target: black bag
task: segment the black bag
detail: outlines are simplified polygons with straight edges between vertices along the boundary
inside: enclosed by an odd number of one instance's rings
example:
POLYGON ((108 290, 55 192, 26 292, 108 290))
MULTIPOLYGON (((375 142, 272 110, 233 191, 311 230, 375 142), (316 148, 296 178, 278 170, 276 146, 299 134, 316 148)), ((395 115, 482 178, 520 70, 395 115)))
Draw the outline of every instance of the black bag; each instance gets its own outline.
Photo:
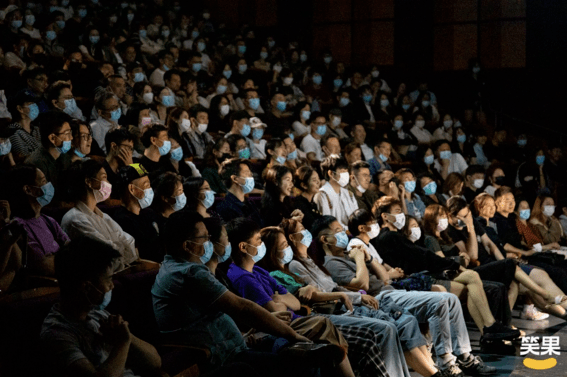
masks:
POLYGON ((548 264, 554 266, 559 266, 565 263, 565 256, 549 251, 544 252, 539 252, 532 255, 527 258, 530 263, 535 261, 535 262, 548 264))

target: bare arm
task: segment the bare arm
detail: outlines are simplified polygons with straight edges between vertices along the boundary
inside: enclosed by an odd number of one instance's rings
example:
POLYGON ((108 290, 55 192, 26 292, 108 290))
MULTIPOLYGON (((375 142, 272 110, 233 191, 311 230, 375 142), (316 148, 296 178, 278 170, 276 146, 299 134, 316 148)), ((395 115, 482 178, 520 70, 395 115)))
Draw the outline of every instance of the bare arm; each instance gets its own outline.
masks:
POLYGON ((502 255, 502 254, 497 246, 491 240, 487 235, 486 232, 481 238, 481 242, 484 247, 498 260, 502 260, 506 258, 502 255))
POLYGON ((299 310, 301 308, 301 304, 297 298, 293 295, 291 293, 287 292, 286 294, 282 295, 277 293, 272 297, 275 302, 285 304, 287 310, 287 308, 288 308, 295 311, 295 310, 299 310))
POLYGON ((356 276, 351 281, 347 287, 358 289, 367 290, 369 289, 369 272, 366 266, 365 261, 365 254, 363 250, 359 248, 353 247, 350 252, 350 256, 356 263, 356 276))
POLYGON ((160 372, 161 364, 161 358, 154 346, 132 335, 132 339, 128 356, 128 366, 137 371, 152 372, 152 374, 158 376, 160 372))
POLYGON ((383 282, 387 284, 390 279, 390 277, 388 272, 376 259, 372 260, 372 261, 370 265, 370 271, 375 275, 383 282))

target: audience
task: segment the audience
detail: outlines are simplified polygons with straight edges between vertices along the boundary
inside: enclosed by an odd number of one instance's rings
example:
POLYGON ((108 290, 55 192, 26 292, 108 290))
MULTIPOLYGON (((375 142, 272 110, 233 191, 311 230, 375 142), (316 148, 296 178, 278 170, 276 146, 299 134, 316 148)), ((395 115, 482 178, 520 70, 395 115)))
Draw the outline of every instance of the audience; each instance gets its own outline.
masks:
POLYGON ((159 271, 152 290, 154 315, 164 340, 208 348, 211 360, 199 366, 203 374, 299 376, 318 375, 409 376, 408 366, 426 377, 488 374, 494 371, 471 353, 460 298, 482 334, 480 347, 504 345, 520 335, 508 325, 519 294, 523 319, 567 318, 567 260, 567 184, 563 140, 539 131, 491 124, 478 61, 468 63, 474 89, 425 78, 425 74, 378 66, 348 66, 336 52, 324 48, 317 57, 305 42, 248 25, 238 28, 218 22, 207 9, 178 1, 128 2, 53 0, 47 5, 24 0, 0 6, 0 229, 0 299, 33 288, 60 285, 61 299, 45 320, 41 335, 56 374, 160 375, 161 360, 153 346, 133 336, 119 313, 107 313, 114 278, 159 271), (432 340, 418 333, 417 322, 429 323, 432 340), (315 313, 299 318, 300 302, 315 313), (435 349, 436 365, 426 346, 435 349), (350 310, 355 316, 336 316, 350 310), (336 306, 322 302, 338 299, 336 306))

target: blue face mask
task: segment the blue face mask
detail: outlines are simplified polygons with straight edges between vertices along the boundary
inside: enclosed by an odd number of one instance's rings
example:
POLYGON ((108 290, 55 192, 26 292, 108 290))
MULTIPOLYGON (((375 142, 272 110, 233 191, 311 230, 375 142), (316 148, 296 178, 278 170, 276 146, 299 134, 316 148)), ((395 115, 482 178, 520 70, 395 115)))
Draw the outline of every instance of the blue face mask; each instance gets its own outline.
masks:
POLYGON ((288 160, 293 160, 297 159, 297 150, 294 151, 288 154, 287 159, 288 160))
POLYGON ((334 87, 339 88, 343 85, 343 80, 341 79, 336 79, 333 81, 334 87))
POLYGON ((48 30, 50 31, 46 31, 46 39, 49 41, 53 41, 57 36, 56 32, 52 30, 48 30))
POLYGON ((0 143, 0 156, 3 156, 9 154, 11 150, 11 143, 9 139, 2 143, 0 143))
POLYGON ((167 154, 168 154, 171 148, 171 143, 169 140, 165 140, 160 148, 159 146, 158 149, 161 157, 167 154))
POLYGON ((524 220, 528 220, 530 218, 531 214, 531 213, 530 209, 520 210, 520 218, 524 220))
POLYGON ((223 75, 227 80, 231 77, 232 73, 232 71, 230 70, 225 70, 224 72, 223 70, 223 75))
POLYGON ((405 111, 409 110, 410 106, 410 104, 403 104, 402 107, 403 110, 405 111))
POLYGON ((412 193, 415 191, 416 185, 416 181, 412 180, 413 181, 406 181, 404 184, 405 190, 410 193, 412 193))
POLYGON ((162 104, 167 107, 170 107, 174 105, 174 98, 175 97, 167 95, 169 96, 162 96, 162 104))
POLYGON ((19 29, 22 25, 22 20, 13 20, 12 23, 12 27, 15 29, 19 29))
POLYGON ((147 31, 144 29, 140 30, 139 31, 139 37, 142 38, 146 38, 147 34, 147 31))
POLYGON ((537 165, 541 165, 540 166, 544 164, 545 160, 545 156, 543 155, 540 155, 536 156, 536 161, 537 165))
POLYGON ((78 11, 79 17, 83 18, 86 17, 87 13, 87 10, 85 9, 79 9, 79 13, 78 11))
POLYGON ((134 76, 134 80, 133 81, 137 83, 137 82, 141 82, 145 80, 145 76, 143 72, 136 72, 134 76))
POLYGON ((379 156, 379 157, 382 162, 386 162, 388 159, 388 157, 387 157, 381 153, 379 156))
POLYGON ((239 158, 244 159, 249 159, 250 157, 250 150, 247 146, 246 148, 240 150, 239 153, 239 158))
POLYGON ((112 289, 104 294, 102 303, 98 306, 99 311, 100 310, 103 310, 110 304, 112 296, 112 289))
POLYGON ((268 54, 267 52, 260 52, 260 58, 265 60, 266 58, 267 60, 268 54))
POLYGON ((206 264, 211 258, 213 254, 214 247, 211 241, 206 241, 206 242, 202 244, 204 249, 204 254, 201 256, 199 258, 202 264, 206 264))
POLYGON ((339 248, 346 248, 348 244, 348 237, 346 233, 347 232, 342 231, 342 232, 337 233, 334 235, 336 240, 335 246, 339 248))
POLYGON ((40 187, 42 191, 43 195, 36 198, 39 204, 43 207, 49 204, 53 198, 54 196, 54 187, 51 182, 49 182, 44 185, 40 187))
POLYGON ((260 140, 262 137, 264 133, 264 129, 262 128, 257 128, 252 131, 252 138, 255 140, 260 140))
POLYGON ((131 13, 127 14, 127 20, 130 22, 132 22, 135 16, 135 14, 134 13, 131 13))
POLYGON ((325 63, 326 64, 330 64, 332 60, 332 57, 328 56, 327 57, 323 57, 325 58, 323 59, 325 63))
POLYGON ((62 145, 60 147, 56 147, 57 150, 62 154, 64 154, 68 152, 71 148, 71 141, 63 141, 62 145))
POLYGON ((311 245, 312 241, 312 234, 307 230, 305 229, 301 231, 302 237, 301 241, 299 242, 308 248, 311 245))
POLYGON ((251 192, 254 188, 254 183, 255 185, 254 178, 252 177, 246 177, 248 178, 243 178, 245 179, 245 183, 244 185, 240 185, 242 188, 244 194, 247 194, 251 192))
POLYGON ((169 71, 170 69, 170 67, 165 64, 163 64, 163 66, 162 66, 164 71, 169 71))
POLYGON ((183 152, 182 147, 178 147, 172 150, 171 151, 170 156, 172 160, 176 161, 180 161, 183 157, 183 152))
POLYGON ((90 36, 89 39, 92 44, 97 44, 99 42, 100 38, 100 36, 90 36))
POLYGON ((257 110, 259 107, 260 103, 260 99, 258 98, 252 98, 248 100, 250 108, 254 110, 257 110))
POLYGON ((280 259, 280 261, 282 265, 285 265, 291 262, 293 258, 293 252, 291 246, 289 246, 283 250, 284 255, 282 259, 280 259))
POLYGON ((77 107, 76 102, 74 98, 70 99, 68 99, 64 101, 65 105, 65 109, 63 110, 66 114, 71 115, 77 110, 77 107))
POLYGON ((278 101, 276 107, 278 110, 282 112, 286 110, 287 103, 284 101, 278 101))
POLYGON ((240 54, 244 54, 246 51, 246 45, 239 45, 238 48, 238 53, 240 54))
POLYGON ((33 121, 37 118, 37 117, 39 114, 39 109, 38 105, 34 103, 28 106, 29 111, 28 116, 32 122, 33 121))
POLYGON ((152 188, 150 188, 143 190, 144 192, 144 197, 141 199, 137 199, 142 210, 150 206, 152 202, 154 197, 154 193, 152 188))
POLYGON ((318 75, 314 75, 312 79, 314 84, 319 85, 322 83, 322 76, 318 75))
POLYGON ((291 140, 293 141, 294 139, 294 134, 290 134, 288 135, 291 140))
POLYGON ((350 99, 345 97, 341 97, 339 101, 339 105, 342 107, 346 106, 350 103, 350 99))
POLYGON ((424 157, 424 163, 427 165, 431 165, 434 161, 434 155, 429 155, 424 157))
POLYGON ((193 30, 191 34, 192 39, 194 39, 198 38, 199 34, 199 32, 195 30, 193 30))
POLYGON ((77 149, 74 149, 74 153, 79 157, 82 159, 86 157, 87 156, 77 149))
POLYGON ((117 121, 119 120, 122 114, 121 109, 122 108, 119 108, 111 112, 111 119, 116 122, 117 121))
POLYGON ((460 143, 464 143, 466 140, 466 135, 462 134, 458 136, 457 137, 457 141, 460 143))
MULTIPOLYGON (((225 246, 224 245, 225 249, 224 255, 221 256, 215 252, 216 256, 217 254, 217 259, 218 263, 222 263, 229 259, 231 255, 231 245, 230 243, 225 246)), ((222 244, 218 243, 217 244, 222 246, 222 244)))
POLYGON ((172 205, 172 209, 175 211, 178 211, 184 208, 186 204, 186 197, 184 193, 181 193, 181 194, 175 197, 176 202, 172 205))
POLYGON ((301 62, 305 62, 307 59, 307 55, 305 54, 301 54, 300 56, 300 60, 301 62))
POLYGON ((202 66, 202 64, 200 63, 193 63, 192 66, 192 70, 195 72, 199 72, 201 70, 202 66))
POLYGON ((225 85, 218 85, 216 90, 217 94, 224 94, 226 92, 227 88, 227 86, 225 85))
POLYGON ((251 130, 251 126, 248 124, 244 124, 244 125, 241 131, 240 132, 243 137, 247 137, 250 134, 251 130))
POLYGON ((422 105, 425 109, 426 108, 430 106, 430 101, 424 100, 426 101, 422 101, 422 105))
POLYGON ((203 42, 198 42, 197 47, 198 51, 202 51, 206 48, 206 44, 203 42))
POLYGON ((247 70, 247 66, 246 64, 242 64, 238 66, 239 70, 239 73, 243 74, 247 70))
POLYGON ((423 188, 425 194, 428 195, 433 195, 435 194, 437 189, 437 185, 436 182, 432 181, 423 188))
POLYGON ((249 254, 254 262, 257 263, 265 256, 266 252, 266 247, 264 243, 263 241, 262 244, 260 246, 256 247, 252 245, 249 245, 256 248, 257 252, 257 254, 253 256, 249 254))
POLYGON ((327 131, 327 126, 325 125, 319 125, 317 128, 316 133, 321 136, 325 135, 327 131))
POLYGON ((440 158, 446 160, 450 160, 452 155, 452 152, 450 151, 443 151, 439 153, 440 157, 440 158))
POLYGON ((373 97, 372 94, 365 94, 364 96, 363 94, 363 98, 362 96, 364 102, 366 103, 370 103, 371 102, 373 97))
POLYGON ((211 190, 207 190, 205 193, 205 197, 201 202, 206 209, 210 208, 213 204, 215 199, 215 195, 214 197, 215 192, 211 190))
POLYGON ((402 121, 404 120, 395 120, 394 122, 394 126, 396 130, 398 130, 402 128, 404 122, 402 121))
POLYGON ((302 111, 301 115, 303 119, 308 120, 310 118, 311 112, 309 111, 302 111))
POLYGON ((526 146, 527 144, 527 140, 525 139, 519 139, 517 142, 519 146, 526 146))
POLYGON ((286 157, 281 156, 277 156, 279 157, 276 157, 276 162, 280 164, 281 165, 283 165, 286 161, 286 157))

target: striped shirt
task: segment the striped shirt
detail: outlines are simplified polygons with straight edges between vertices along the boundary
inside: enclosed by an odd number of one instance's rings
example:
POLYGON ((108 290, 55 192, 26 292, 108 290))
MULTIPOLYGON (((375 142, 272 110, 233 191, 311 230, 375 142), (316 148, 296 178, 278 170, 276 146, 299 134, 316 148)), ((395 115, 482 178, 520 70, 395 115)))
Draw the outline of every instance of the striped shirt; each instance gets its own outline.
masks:
POLYGON ((39 127, 35 127, 31 123, 30 134, 18 123, 16 122, 9 125, 9 129, 15 130, 15 133, 10 137, 10 141, 12 145, 11 152, 17 156, 27 157, 33 153, 37 149, 41 147, 41 140, 39 127))

